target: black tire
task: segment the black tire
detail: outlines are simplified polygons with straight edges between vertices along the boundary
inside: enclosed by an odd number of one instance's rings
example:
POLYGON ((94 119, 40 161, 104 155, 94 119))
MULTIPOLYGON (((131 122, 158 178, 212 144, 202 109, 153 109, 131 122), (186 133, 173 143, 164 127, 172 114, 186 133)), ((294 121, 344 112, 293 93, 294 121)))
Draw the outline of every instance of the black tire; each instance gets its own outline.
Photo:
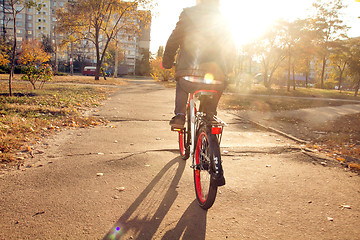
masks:
POLYGON ((215 167, 214 164, 214 159, 216 158, 220 160, 220 151, 218 142, 215 135, 209 133, 204 126, 199 129, 196 140, 195 150, 194 157, 194 161, 196 165, 194 168, 194 179, 195 191, 198 203, 204 209, 209 209, 213 204, 215 200, 218 186, 211 179, 215 167))

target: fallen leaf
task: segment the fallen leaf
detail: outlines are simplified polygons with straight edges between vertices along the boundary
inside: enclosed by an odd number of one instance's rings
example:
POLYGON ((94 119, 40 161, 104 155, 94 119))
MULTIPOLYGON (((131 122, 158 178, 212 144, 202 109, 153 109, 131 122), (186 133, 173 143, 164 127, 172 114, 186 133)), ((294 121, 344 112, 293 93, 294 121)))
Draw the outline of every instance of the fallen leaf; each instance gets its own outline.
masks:
POLYGON ((117 187, 116 190, 120 191, 120 192, 125 190, 125 187, 117 187))

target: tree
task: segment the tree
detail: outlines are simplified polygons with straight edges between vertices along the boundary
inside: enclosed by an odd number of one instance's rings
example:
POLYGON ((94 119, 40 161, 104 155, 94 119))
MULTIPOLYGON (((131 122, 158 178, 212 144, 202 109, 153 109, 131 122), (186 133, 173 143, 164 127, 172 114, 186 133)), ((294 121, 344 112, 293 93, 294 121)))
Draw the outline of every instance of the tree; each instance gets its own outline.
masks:
POLYGON ((105 64, 106 64, 109 66, 114 69, 114 77, 118 76, 117 75, 117 69, 119 65, 123 62, 125 57, 124 54, 124 50, 118 47, 117 46, 118 43, 117 42, 113 43, 115 42, 111 43, 110 43, 106 53, 106 55, 104 59, 105 64))
POLYGON ((257 44, 254 46, 257 55, 261 62, 263 69, 264 86, 267 88, 271 88, 272 81, 272 77, 274 73, 286 56, 284 49, 285 46, 283 44, 280 40, 278 29, 273 28, 255 43, 257 44))
POLYGON ((158 57, 162 58, 164 53, 164 46, 159 46, 157 53, 157 57, 158 57))
POLYGON ((341 91, 344 73, 348 64, 350 55, 350 48, 349 41, 343 40, 345 41, 336 41, 332 43, 332 47, 329 55, 330 63, 334 68, 338 74, 339 76, 338 87, 339 91, 341 91))
POLYGON ((8 52, 9 54, 9 49, 10 49, 9 45, 5 43, 1 40, 0 41, 0 66, 5 66, 9 64, 10 62, 8 52))
POLYGON ((138 75, 145 76, 149 76, 150 74, 150 62, 149 64, 150 53, 148 49, 142 48, 140 50, 140 54, 141 58, 136 60, 136 74, 138 75))
POLYGON ((52 42, 51 44, 51 40, 49 36, 43 34, 41 38, 42 44, 45 52, 50 53, 48 54, 53 54, 54 52, 54 48, 52 42))
POLYGON ((316 54, 316 50, 314 44, 314 33, 309 25, 311 21, 309 20, 311 19, 304 19, 303 22, 303 27, 301 30, 301 36, 299 40, 296 45, 295 52, 296 56, 296 64, 298 71, 304 74, 305 76, 305 86, 307 87, 310 79, 311 65, 311 63, 313 59, 316 54))
POLYGON ((43 5, 42 4, 38 4, 34 1, 30 0, 8 0, 7 3, 8 7, 4 8, 4 14, 10 14, 13 25, 13 43, 11 48, 10 61, 11 64, 9 78, 9 95, 12 96, 12 80, 14 72, 15 66, 15 61, 17 53, 17 34, 16 23, 17 15, 25 9, 25 8, 36 7, 37 10, 40 10, 43 5), (16 7, 21 6, 20 9, 16 7))
POLYGON ((339 39, 345 39, 348 28, 343 22, 340 18, 341 12, 346 6, 342 4, 342 0, 317 0, 313 5, 316 11, 316 15, 313 17, 312 26, 313 31, 317 34, 317 39, 318 55, 321 60, 321 88, 324 88, 324 79, 326 67, 327 62, 329 53, 330 43, 339 39))
POLYGON ((350 45, 350 56, 348 64, 349 64, 349 70, 350 74, 353 78, 353 80, 355 87, 355 92, 354 96, 356 97, 358 94, 358 93, 360 86, 360 39, 358 38, 354 39, 351 39, 350 42, 349 47, 350 45))
POLYGON ((290 91, 291 74, 291 70, 292 70, 293 80, 293 89, 294 91, 296 87, 295 76, 295 63, 297 58, 296 55, 296 49, 297 45, 300 40, 301 36, 301 32, 304 25, 304 22, 301 20, 296 20, 292 22, 282 20, 278 22, 279 33, 281 38, 280 42, 281 41, 287 50, 286 51, 286 56, 288 60, 288 64, 287 69, 288 73, 287 86, 287 91, 290 91))
POLYGON ((50 54, 45 51, 42 44, 36 40, 28 40, 22 43, 21 51, 19 55, 19 63, 26 66, 25 74, 22 77, 23 80, 28 80, 32 85, 35 90, 36 88, 35 82, 42 81, 41 87, 43 86, 44 82, 50 80, 52 75, 51 68, 46 64, 50 59, 50 54))
POLYGON ((69 33, 77 40, 88 40, 94 44, 96 51, 96 67, 95 80, 99 80, 100 70, 106 54, 106 51, 111 41, 115 39, 120 34, 128 34, 134 36, 140 32, 139 21, 146 26, 150 21, 150 13, 147 11, 139 11, 138 8, 149 9, 151 7, 153 0, 133 0, 129 1, 119 0, 80 0, 69 2, 68 7, 61 9, 58 13, 58 31, 62 33, 69 33))

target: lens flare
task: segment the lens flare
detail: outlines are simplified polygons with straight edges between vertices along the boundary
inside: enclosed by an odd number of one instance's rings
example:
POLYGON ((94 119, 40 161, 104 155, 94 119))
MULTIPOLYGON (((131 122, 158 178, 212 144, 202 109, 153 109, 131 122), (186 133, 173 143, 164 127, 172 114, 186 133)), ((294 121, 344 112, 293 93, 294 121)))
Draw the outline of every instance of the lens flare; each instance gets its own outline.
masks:
POLYGON ((207 84, 212 84, 214 80, 214 78, 213 74, 210 73, 206 73, 208 74, 205 74, 204 78, 204 82, 207 84))
POLYGON ((120 237, 123 233, 123 228, 121 226, 117 226, 113 228, 111 233, 108 235, 108 239, 113 240, 119 239, 120 237))

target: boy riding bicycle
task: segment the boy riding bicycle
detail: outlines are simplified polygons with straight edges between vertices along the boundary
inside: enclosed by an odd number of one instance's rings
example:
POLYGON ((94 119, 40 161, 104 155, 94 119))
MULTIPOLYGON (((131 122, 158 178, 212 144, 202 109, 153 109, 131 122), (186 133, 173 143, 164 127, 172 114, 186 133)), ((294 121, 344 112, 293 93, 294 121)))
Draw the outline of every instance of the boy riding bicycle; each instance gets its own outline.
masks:
POLYGON ((235 46, 225 19, 221 14, 219 8, 219 0, 197 0, 197 6, 184 9, 172 33, 167 42, 163 58, 163 67, 169 69, 173 67, 176 54, 177 56, 175 67, 176 88, 175 109, 175 115, 170 122, 171 127, 182 128, 185 123, 186 104, 188 97, 188 93, 192 93, 201 89, 215 90, 219 93, 214 97, 211 109, 215 114, 217 105, 226 84, 227 75, 232 69, 235 52, 235 46))

